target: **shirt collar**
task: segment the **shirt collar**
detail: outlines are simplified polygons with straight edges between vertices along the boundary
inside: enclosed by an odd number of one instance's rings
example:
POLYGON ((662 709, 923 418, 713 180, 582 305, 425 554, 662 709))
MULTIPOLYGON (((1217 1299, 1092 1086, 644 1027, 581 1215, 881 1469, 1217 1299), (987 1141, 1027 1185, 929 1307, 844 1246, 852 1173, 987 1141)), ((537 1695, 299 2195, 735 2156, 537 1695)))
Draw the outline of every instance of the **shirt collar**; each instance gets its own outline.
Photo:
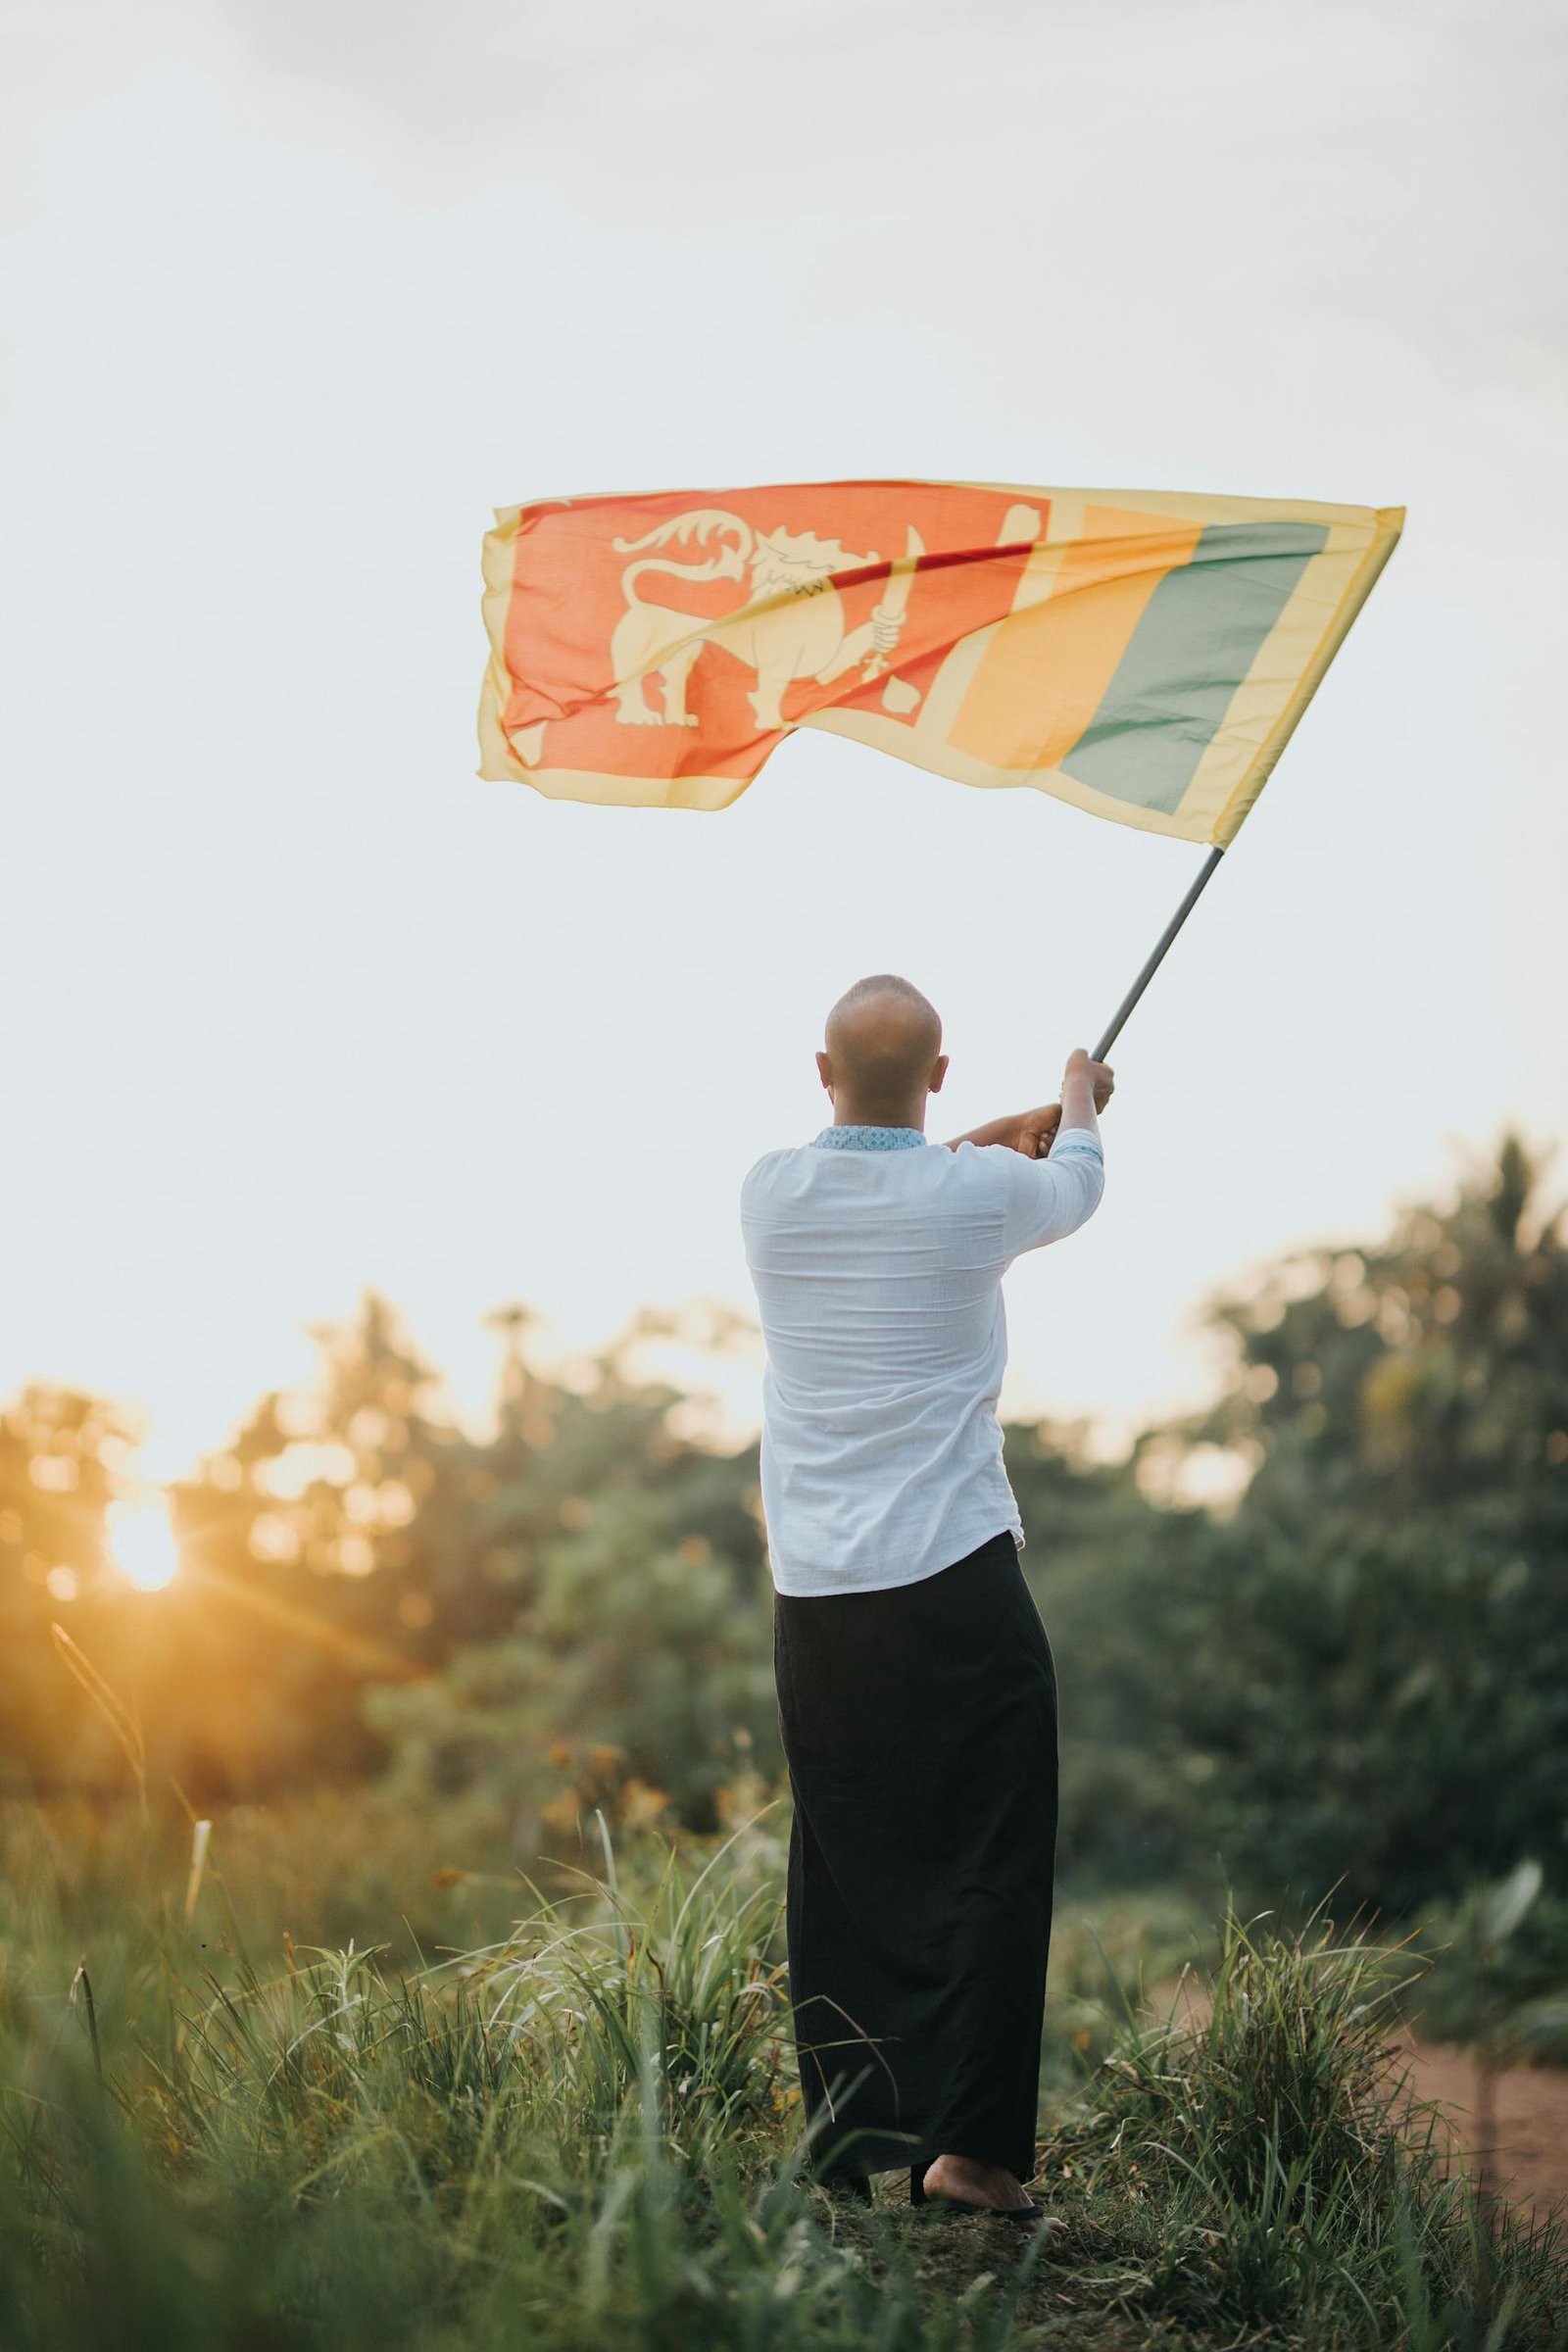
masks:
POLYGON ((812 1141, 816 1148, 846 1151, 896 1151, 925 1147, 926 1139, 920 1130, 907 1127, 892 1127, 856 1124, 837 1124, 824 1129, 812 1141))

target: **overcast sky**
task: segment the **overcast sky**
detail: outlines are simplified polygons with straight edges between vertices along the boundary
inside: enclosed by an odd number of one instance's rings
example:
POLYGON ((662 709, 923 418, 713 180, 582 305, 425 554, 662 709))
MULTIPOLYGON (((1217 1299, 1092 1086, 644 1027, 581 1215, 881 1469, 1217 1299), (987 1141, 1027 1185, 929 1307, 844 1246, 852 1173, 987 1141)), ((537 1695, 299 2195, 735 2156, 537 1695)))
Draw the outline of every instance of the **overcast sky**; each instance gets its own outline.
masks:
POLYGON ((1200 857, 1025 792, 975 794, 819 732, 795 737, 736 808, 714 816, 563 806, 474 776, 480 541, 494 507, 546 494, 895 474, 1406 504, 1406 535, 1193 924, 1119 1046, 1106 1200, 1091 1229, 1009 1278, 1016 1402, 1118 1425, 1200 1396, 1208 1370, 1190 1313, 1203 1292, 1294 1244, 1375 1232, 1398 1200, 1444 1188, 1512 1121, 1542 1145, 1563 1134, 1568 991, 1563 752, 1565 19, 1547 5, 1020 5, 673 0, 666 7, 278 0, 207 7, 33 0, 4 17, 4 607, 0 1396, 35 1375, 145 1399, 162 1474, 220 1444, 256 1395, 310 1368, 306 1323, 350 1314, 363 1284, 388 1292, 476 1414, 494 1363, 482 1314, 521 1297, 573 1348, 602 1340, 642 1301, 749 1298, 733 1204, 751 1159, 822 1124, 811 1057, 827 1004, 864 970, 901 969, 938 1002, 953 1058, 941 1133, 1053 1095, 1067 1049, 1094 1039, 1200 857))

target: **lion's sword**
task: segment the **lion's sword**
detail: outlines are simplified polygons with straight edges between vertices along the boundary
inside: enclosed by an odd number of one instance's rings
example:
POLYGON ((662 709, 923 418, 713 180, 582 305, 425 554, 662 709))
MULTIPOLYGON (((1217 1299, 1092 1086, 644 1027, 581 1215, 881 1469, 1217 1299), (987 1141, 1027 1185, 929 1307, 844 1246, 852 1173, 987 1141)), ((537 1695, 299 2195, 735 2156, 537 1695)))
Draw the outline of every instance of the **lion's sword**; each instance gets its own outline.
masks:
MULTIPOLYGON (((907 606, 913 576, 919 558, 925 552, 923 540, 913 526, 906 527, 906 548, 904 556, 892 562, 882 602, 873 610, 873 621, 885 624, 902 621, 907 606)), ((885 655, 874 652, 864 660, 861 671, 861 683, 870 683, 890 669, 891 663, 885 655)))

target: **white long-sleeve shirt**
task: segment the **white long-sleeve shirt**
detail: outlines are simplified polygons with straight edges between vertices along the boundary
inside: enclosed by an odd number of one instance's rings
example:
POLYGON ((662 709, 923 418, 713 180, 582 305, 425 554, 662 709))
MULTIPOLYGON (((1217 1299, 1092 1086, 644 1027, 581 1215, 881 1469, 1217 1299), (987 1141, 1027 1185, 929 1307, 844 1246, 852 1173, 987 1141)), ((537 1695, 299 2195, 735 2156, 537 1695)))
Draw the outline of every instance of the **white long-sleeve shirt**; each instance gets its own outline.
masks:
POLYGON ((1084 1128, 1060 1131, 1048 1159, 1034 1160, 1005 1147, 929 1146, 916 1131, 837 1127, 810 1144, 768 1152, 742 1184, 742 1228, 766 1344, 760 1487, 773 1581, 780 1592, 801 1595, 882 1589, 932 1576, 1005 1529, 1023 1545, 1018 1509, 1004 1471, 997 1404, 1007 1354, 1002 1277, 1014 1257, 1074 1233, 1098 1207, 1104 1182, 1101 1142, 1084 1128))

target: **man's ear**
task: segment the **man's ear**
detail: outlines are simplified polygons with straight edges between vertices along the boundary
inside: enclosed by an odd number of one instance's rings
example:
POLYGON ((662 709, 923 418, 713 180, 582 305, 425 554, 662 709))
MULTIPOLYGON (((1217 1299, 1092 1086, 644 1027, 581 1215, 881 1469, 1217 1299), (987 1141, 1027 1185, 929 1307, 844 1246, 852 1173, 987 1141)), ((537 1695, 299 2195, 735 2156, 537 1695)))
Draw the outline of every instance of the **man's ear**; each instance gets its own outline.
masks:
POLYGON ((830 1058, 826 1051, 819 1051, 814 1054, 821 1084, 831 1098, 833 1087, 833 1079, 830 1058))
POLYGON ((949 1056, 945 1054, 939 1056, 933 1065, 928 1082, 928 1091, 933 1094, 940 1092, 949 1067, 949 1056))

